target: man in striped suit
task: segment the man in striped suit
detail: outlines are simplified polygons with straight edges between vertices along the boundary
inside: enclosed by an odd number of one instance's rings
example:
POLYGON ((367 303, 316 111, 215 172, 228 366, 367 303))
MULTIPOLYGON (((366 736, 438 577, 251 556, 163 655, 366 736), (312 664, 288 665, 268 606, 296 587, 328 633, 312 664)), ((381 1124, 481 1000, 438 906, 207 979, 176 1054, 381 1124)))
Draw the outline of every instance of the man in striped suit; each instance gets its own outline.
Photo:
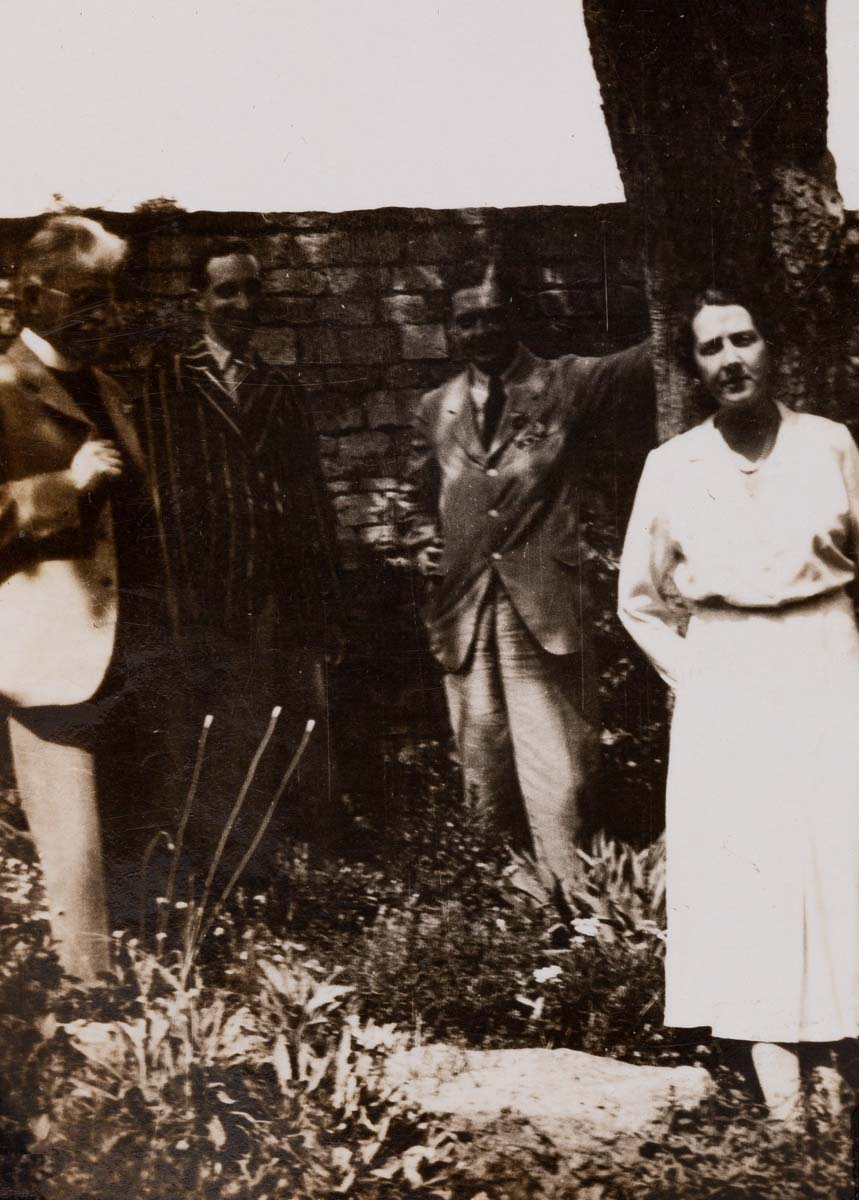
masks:
MULTIPOLYGON (((252 839, 280 769, 309 717, 318 722, 291 802, 296 831, 315 842, 335 829, 335 776, 329 742, 326 667, 338 638, 338 593, 334 519, 323 481, 315 435, 291 383, 251 348, 262 299, 261 269, 250 245, 233 239, 208 245, 193 277, 203 336, 191 346, 153 365, 143 403, 143 425, 154 477, 159 532, 171 604, 187 682, 186 719, 190 724, 183 757, 189 761, 204 713, 213 713, 209 761, 199 796, 201 816, 192 843, 204 868, 274 704, 283 706, 278 733, 266 756, 272 773, 262 772, 233 834, 234 860, 252 839)), ((252 875, 266 880, 269 855, 263 852, 251 864, 252 875)), ((270 830, 264 848, 276 849, 278 824, 270 830)))

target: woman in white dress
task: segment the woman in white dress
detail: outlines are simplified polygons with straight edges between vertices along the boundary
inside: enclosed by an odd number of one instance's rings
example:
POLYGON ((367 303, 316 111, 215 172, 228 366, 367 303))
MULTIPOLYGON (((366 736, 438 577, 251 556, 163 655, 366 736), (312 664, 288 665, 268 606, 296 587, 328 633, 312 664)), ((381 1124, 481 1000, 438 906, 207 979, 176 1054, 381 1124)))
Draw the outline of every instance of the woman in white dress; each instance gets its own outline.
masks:
POLYGON ((799 1113, 803 1069, 821 1063, 830 1089, 838 1082, 836 1044, 859 1036, 859 642, 852 598, 859 560, 859 452, 846 426, 786 408, 771 391, 769 349, 743 300, 714 290, 699 297, 690 316, 691 359, 718 409, 709 420, 651 452, 642 475, 621 559, 619 612, 622 622, 675 692, 666 813, 668 909, 665 1022, 676 1027, 710 1026, 716 1037, 748 1041, 765 1100, 773 1116, 789 1118, 799 1113), (691 616, 682 637, 684 611, 691 616))

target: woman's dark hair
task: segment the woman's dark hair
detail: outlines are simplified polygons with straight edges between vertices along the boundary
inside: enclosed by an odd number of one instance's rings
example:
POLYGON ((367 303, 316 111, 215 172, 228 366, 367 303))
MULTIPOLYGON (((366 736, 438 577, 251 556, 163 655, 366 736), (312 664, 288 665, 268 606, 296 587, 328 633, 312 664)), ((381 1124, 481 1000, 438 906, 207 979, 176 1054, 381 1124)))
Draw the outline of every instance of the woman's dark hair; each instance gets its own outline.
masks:
POLYGON ((675 350, 678 359, 685 369, 696 378, 698 374, 694 357, 694 340, 692 332, 692 323, 703 308, 711 306, 739 306, 745 308, 752 317, 755 327, 765 342, 770 343, 767 331, 766 306, 761 297, 750 291, 735 289, 708 288, 695 294, 686 307, 675 340, 675 350))
POLYGON ((246 240, 234 237, 221 237, 206 243, 201 252, 197 255, 192 263, 189 280, 191 287, 198 291, 204 290, 210 284, 207 270, 209 262, 213 259, 236 255, 256 257, 256 253, 251 243, 246 240))

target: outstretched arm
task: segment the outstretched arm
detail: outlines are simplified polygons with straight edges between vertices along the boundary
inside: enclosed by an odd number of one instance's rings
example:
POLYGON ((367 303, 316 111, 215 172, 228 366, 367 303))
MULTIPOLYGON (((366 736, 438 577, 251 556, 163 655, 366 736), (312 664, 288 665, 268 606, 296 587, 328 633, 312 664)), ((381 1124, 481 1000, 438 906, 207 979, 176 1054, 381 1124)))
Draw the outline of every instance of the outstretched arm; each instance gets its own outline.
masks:
POLYGON ((664 597, 664 584, 676 560, 676 553, 665 509, 666 480, 651 452, 642 474, 628 527, 620 564, 618 613, 621 621, 631 636, 646 654, 663 679, 672 687, 676 687, 681 671, 686 648, 678 629, 679 615, 664 597))
POLYGON ((586 386, 582 392, 582 416, 590 425, 603 427, 618 422, 618 432, 626 441, 631 433, 648 445, 655 443, 655 390, 650 340, 646 340, 625 350, 590 360, 586 386))

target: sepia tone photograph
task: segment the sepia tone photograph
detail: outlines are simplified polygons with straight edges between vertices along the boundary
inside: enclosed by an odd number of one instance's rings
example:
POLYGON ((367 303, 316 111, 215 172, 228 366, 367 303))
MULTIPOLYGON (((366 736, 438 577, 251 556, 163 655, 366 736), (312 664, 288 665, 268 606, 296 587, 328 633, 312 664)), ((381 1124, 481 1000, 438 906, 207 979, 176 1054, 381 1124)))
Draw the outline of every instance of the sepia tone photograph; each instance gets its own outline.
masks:
POLYGON ((511 2, 276 0, 133 6, 47 1, 33 14, 9 11, 7 172, 0 203, 0 1200, 845 1200, 859 1196, 859 155, 854 144, 859 15, 846 0, 718 3, 540 0, 526 11, 511 2))

